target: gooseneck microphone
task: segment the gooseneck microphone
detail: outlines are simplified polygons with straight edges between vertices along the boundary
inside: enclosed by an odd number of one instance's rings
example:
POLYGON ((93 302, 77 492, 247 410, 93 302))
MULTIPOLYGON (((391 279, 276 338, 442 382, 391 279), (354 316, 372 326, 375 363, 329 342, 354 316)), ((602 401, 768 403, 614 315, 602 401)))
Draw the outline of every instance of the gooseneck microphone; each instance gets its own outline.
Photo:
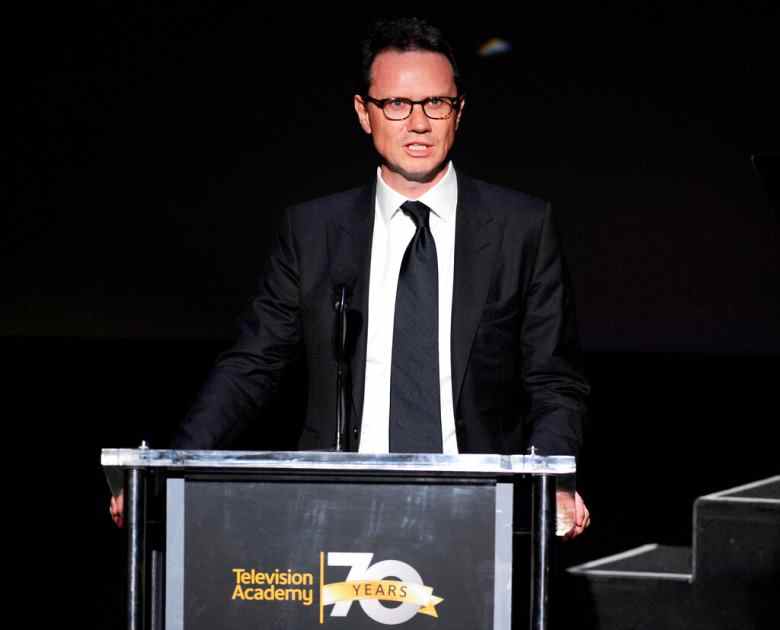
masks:
POLYGON ((348 450, 347 439, 347 407, 345 383, 345 378, 347 359, 347 352, 346 347, 347 343, 348 321, 347 315, 348 311, 348 285, 340 284, 335 287, 335 296, 334 309, 336 313, 336 338, 335 349, 337 370, 336 375, 336 399, 337 403, 336 416, 336 433, 335 447, 336 451, 348 450))

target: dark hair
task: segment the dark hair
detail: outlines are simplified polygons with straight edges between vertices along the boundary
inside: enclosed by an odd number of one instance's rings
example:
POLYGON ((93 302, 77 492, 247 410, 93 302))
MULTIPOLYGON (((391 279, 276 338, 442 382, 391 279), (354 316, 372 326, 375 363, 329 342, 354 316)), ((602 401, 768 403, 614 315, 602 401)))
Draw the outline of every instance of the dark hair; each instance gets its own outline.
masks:
POLYGON ((361 43, 362 61, 360 80, 358 88, 360 94, 367 95, 370 87, 371 77, 371 67, 376 56, 382 52, 392 50, 400 52, 419 51, 428 51, 443 54, 449 61, 452 67, 454 79, 459 95, 462 90, 461 79, 455 59, 454 49, 445 38, 441 30, 419 18, 380 19, 373 24, 366 39, 361 43))

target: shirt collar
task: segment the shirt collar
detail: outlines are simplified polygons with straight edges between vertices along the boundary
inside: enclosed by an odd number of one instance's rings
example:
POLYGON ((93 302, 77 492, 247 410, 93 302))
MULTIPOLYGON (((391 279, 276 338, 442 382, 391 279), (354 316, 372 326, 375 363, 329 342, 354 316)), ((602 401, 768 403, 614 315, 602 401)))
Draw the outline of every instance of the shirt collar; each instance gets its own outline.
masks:
MULTIPOLYGON (((454 216, 457 200, 457 179, 453 163, 450 161, 447 166, 447 170, 442 179, 416 200, 421 202, 428 206, 434 214, 444 221, 449 221, 454 216)), ((409 199, 396 191, 386 184, 381 174, 381 167, 377 167, 377 176, 376 199, 380 214, 387 224, 400 209, 401 205, 409 199)))

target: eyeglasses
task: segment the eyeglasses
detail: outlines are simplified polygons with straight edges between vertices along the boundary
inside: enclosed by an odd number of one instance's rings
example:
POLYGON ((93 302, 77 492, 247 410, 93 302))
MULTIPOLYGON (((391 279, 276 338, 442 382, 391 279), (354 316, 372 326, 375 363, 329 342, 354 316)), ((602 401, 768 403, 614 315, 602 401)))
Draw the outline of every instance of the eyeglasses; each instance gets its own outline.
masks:
POLYGON ((386 118, 393 121, 398 121, 406 119, 411 115, 414 105, 421 105, 423 111, 428 118, 435 119, 447 119, 460 108, 462 96, 451 97, 447 96, 435 96, 416 101, 407 98, 397 97, 378 99, 365 95, 363 99, 381 108, 386 118))

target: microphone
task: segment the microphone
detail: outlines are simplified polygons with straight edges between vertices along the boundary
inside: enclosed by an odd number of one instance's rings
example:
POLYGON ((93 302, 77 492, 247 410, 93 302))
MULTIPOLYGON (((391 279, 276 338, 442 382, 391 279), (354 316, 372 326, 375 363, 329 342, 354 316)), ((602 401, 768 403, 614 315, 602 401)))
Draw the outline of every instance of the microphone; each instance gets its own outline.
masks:
POLYGON ((338 361, 346 356, 346 342, 347 326, 346 317, 349 305, 348 300, 350 293, 348 286, 345 284, 340 284, 335 287, 334 294, 334 302, 333 306, 337 316, 336 355, 338 361))
POLYGON ((335 296, 334 309, 336 313, 336 342, 335 346, 336 360, 336 398, 337 402, 336 417, 336 451, 342 451, 347 450, 347 413, 346 392, 344 384, 347 358, 347 353, 346 349, 348 328, 348 296, 350 292, 347 284, 342 283, 335 286, 335 296))

